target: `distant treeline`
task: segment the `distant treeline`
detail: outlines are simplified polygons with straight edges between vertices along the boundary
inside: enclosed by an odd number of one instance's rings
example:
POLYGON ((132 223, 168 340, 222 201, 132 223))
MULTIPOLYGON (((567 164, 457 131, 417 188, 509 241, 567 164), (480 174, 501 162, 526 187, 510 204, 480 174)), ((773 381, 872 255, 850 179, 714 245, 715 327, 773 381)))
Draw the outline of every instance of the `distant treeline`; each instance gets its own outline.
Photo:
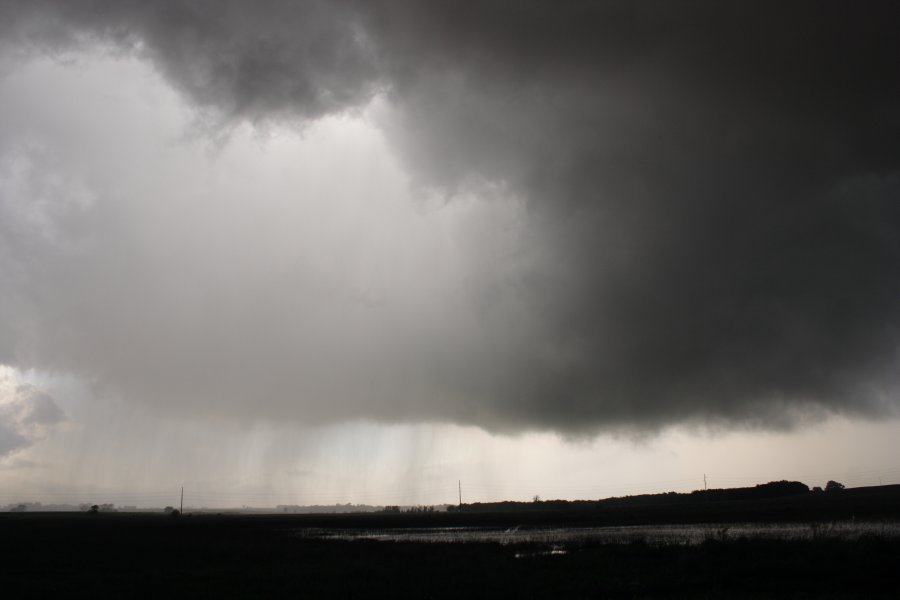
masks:
POLYGON ((377 512, 382 511, 384 507, 361 504, 348 504, 318 505, 276 505, 277 512, 297 514, 329 514, 377 512))
POLYGON ((95 512, 117 512, 121 510, 129 512, 148 511, 157 511, 160 509, 139 509, 134 506, 125 506, 117 508, 114 503, 106 503, 95 505, 88 503, 75 504, 58 503, 44 504, 40 502, 23 502, 6 505, 0 509, 0 512, 13 512, 17 513, 28 512, 88 512, 96 505, 97 509, 95 512))
POLYGON ((801 482, 784 480, 761 484, 751 487, 699 490, 686 493, 672 492, 608 498, 599 500, 553 500, 525 502, 508 501, 491 503, 475 503, 458 506, 448 506, 448 512, 498 512, 540 510, 572 510, 651 506, 673 506, 725 501, 758 500, 798 495, 811 493, 810 488, 801 482))

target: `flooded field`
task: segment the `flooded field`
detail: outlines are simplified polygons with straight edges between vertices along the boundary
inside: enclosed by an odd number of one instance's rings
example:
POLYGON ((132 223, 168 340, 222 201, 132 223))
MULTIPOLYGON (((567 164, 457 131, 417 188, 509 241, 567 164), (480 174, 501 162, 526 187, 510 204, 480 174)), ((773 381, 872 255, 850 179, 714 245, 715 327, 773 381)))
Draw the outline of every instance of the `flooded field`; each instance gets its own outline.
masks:
POLYGON ((592 524, 506 522, 478 523, 479 515, 466 515, 467 522, 448 522, 454 515, 344 515, 292 516, 200 515, 175 519, 161 514, 25 514, 0 515, 0 564, 4 564, 4 597, 165 597, 177 589, 177 596, 228 598, 267 597, 364 597, 385 595, 394 598, 673 598, 900 598, 900 580, 896 575, 900 557, 900 519, 840 520, 788 524, 735 522, 700 525, 599 526, 592 524))
POLYGON ((624 544, 639 542, 655 545, 696 545, 707 540, 750 539, 788 540, 793 541, 835 539, 850 541, 864 537, 900 538, 900 521, 848 521, 824 523, 728 523, 693 525, 676 525, 536 528, 516 527, 501 529, 474 527, 406 528, 372 529, 339 529, 306 528, 295 531, 297 535, 304 538, 342 540, 370 540, 392 542, 437 543, 475 543, 565 545, 589 542, 593 543, 624 544))

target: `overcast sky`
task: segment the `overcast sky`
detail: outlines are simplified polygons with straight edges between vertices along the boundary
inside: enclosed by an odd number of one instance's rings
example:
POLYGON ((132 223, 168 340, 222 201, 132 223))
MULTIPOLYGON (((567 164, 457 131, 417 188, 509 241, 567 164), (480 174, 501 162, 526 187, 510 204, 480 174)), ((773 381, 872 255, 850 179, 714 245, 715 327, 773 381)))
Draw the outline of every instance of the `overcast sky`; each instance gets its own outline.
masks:
POLYGON ((795 477, 815 486, 842 474, 850 485, 899 481, 900 311, 900 7, 892 3, 849 3, 581 2, 267 2, 0 1, 0 480, 5 500, 106 497, 150 505, 187 481, 207 504, 451 502, 461 477, 479 499, 577 497, 696 488, 709 470, 723 486, 795 477))

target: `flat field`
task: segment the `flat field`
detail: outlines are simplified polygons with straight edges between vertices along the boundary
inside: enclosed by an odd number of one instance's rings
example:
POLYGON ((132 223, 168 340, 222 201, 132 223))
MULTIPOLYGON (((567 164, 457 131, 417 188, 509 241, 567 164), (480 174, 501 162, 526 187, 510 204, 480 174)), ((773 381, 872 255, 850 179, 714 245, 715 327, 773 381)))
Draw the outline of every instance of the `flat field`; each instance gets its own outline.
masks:
MULTIPOLYGON (((0 585, 5 597, 211 597, 220 598, 295 597, 537 598, 580 597, 643 598, 900 597, 900 537, 871 530, 847 536, 847 529, 827 523, 793 525, 814 534, 797 537, 746 536, 720 525, 708 525, 708 534, 691 542, 644 539, 639 535, 610 539, 575 536, 562 541, 532 536, 488 541, 397 541, 389 536, 366 540, 366 533, 442 530, 494 531, 522 519, 522 514, 342 515, 187 515, 176 518, 152 514, 9 513, 0 515, 0 585)), ((541 532, 560 527, 560 515, 534 513, 513 531, 541 532)), ((888 531, 896 530, 897 522, 887 521, 888 531)))

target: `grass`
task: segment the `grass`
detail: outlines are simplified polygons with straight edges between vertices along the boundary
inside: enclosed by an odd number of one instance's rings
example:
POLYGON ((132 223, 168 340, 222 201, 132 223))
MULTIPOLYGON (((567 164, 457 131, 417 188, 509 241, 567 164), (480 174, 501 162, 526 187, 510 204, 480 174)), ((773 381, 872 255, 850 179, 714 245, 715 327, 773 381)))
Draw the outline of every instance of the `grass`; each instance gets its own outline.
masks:
POLYGON ((230 598, 277 597, 353 597, 383 595, 423 598, 495 597, 533 598, 566 597, 657 598, 900 597, 900 539, 868 534, 857 539, 826 535, 799 540, 734 537, 727 531, 716 530, 698 545, 655 544, 640 540, 613 544, 586 540, 569 544, 565 554, 549 554, 547 544, 435 543, 326 540, 297 536, 289 518, 243 517, 184 517, 177 519, 153 515, 30 515, 0 518, 0 586, 6 598, 60 596, 180 596, 230 598))

